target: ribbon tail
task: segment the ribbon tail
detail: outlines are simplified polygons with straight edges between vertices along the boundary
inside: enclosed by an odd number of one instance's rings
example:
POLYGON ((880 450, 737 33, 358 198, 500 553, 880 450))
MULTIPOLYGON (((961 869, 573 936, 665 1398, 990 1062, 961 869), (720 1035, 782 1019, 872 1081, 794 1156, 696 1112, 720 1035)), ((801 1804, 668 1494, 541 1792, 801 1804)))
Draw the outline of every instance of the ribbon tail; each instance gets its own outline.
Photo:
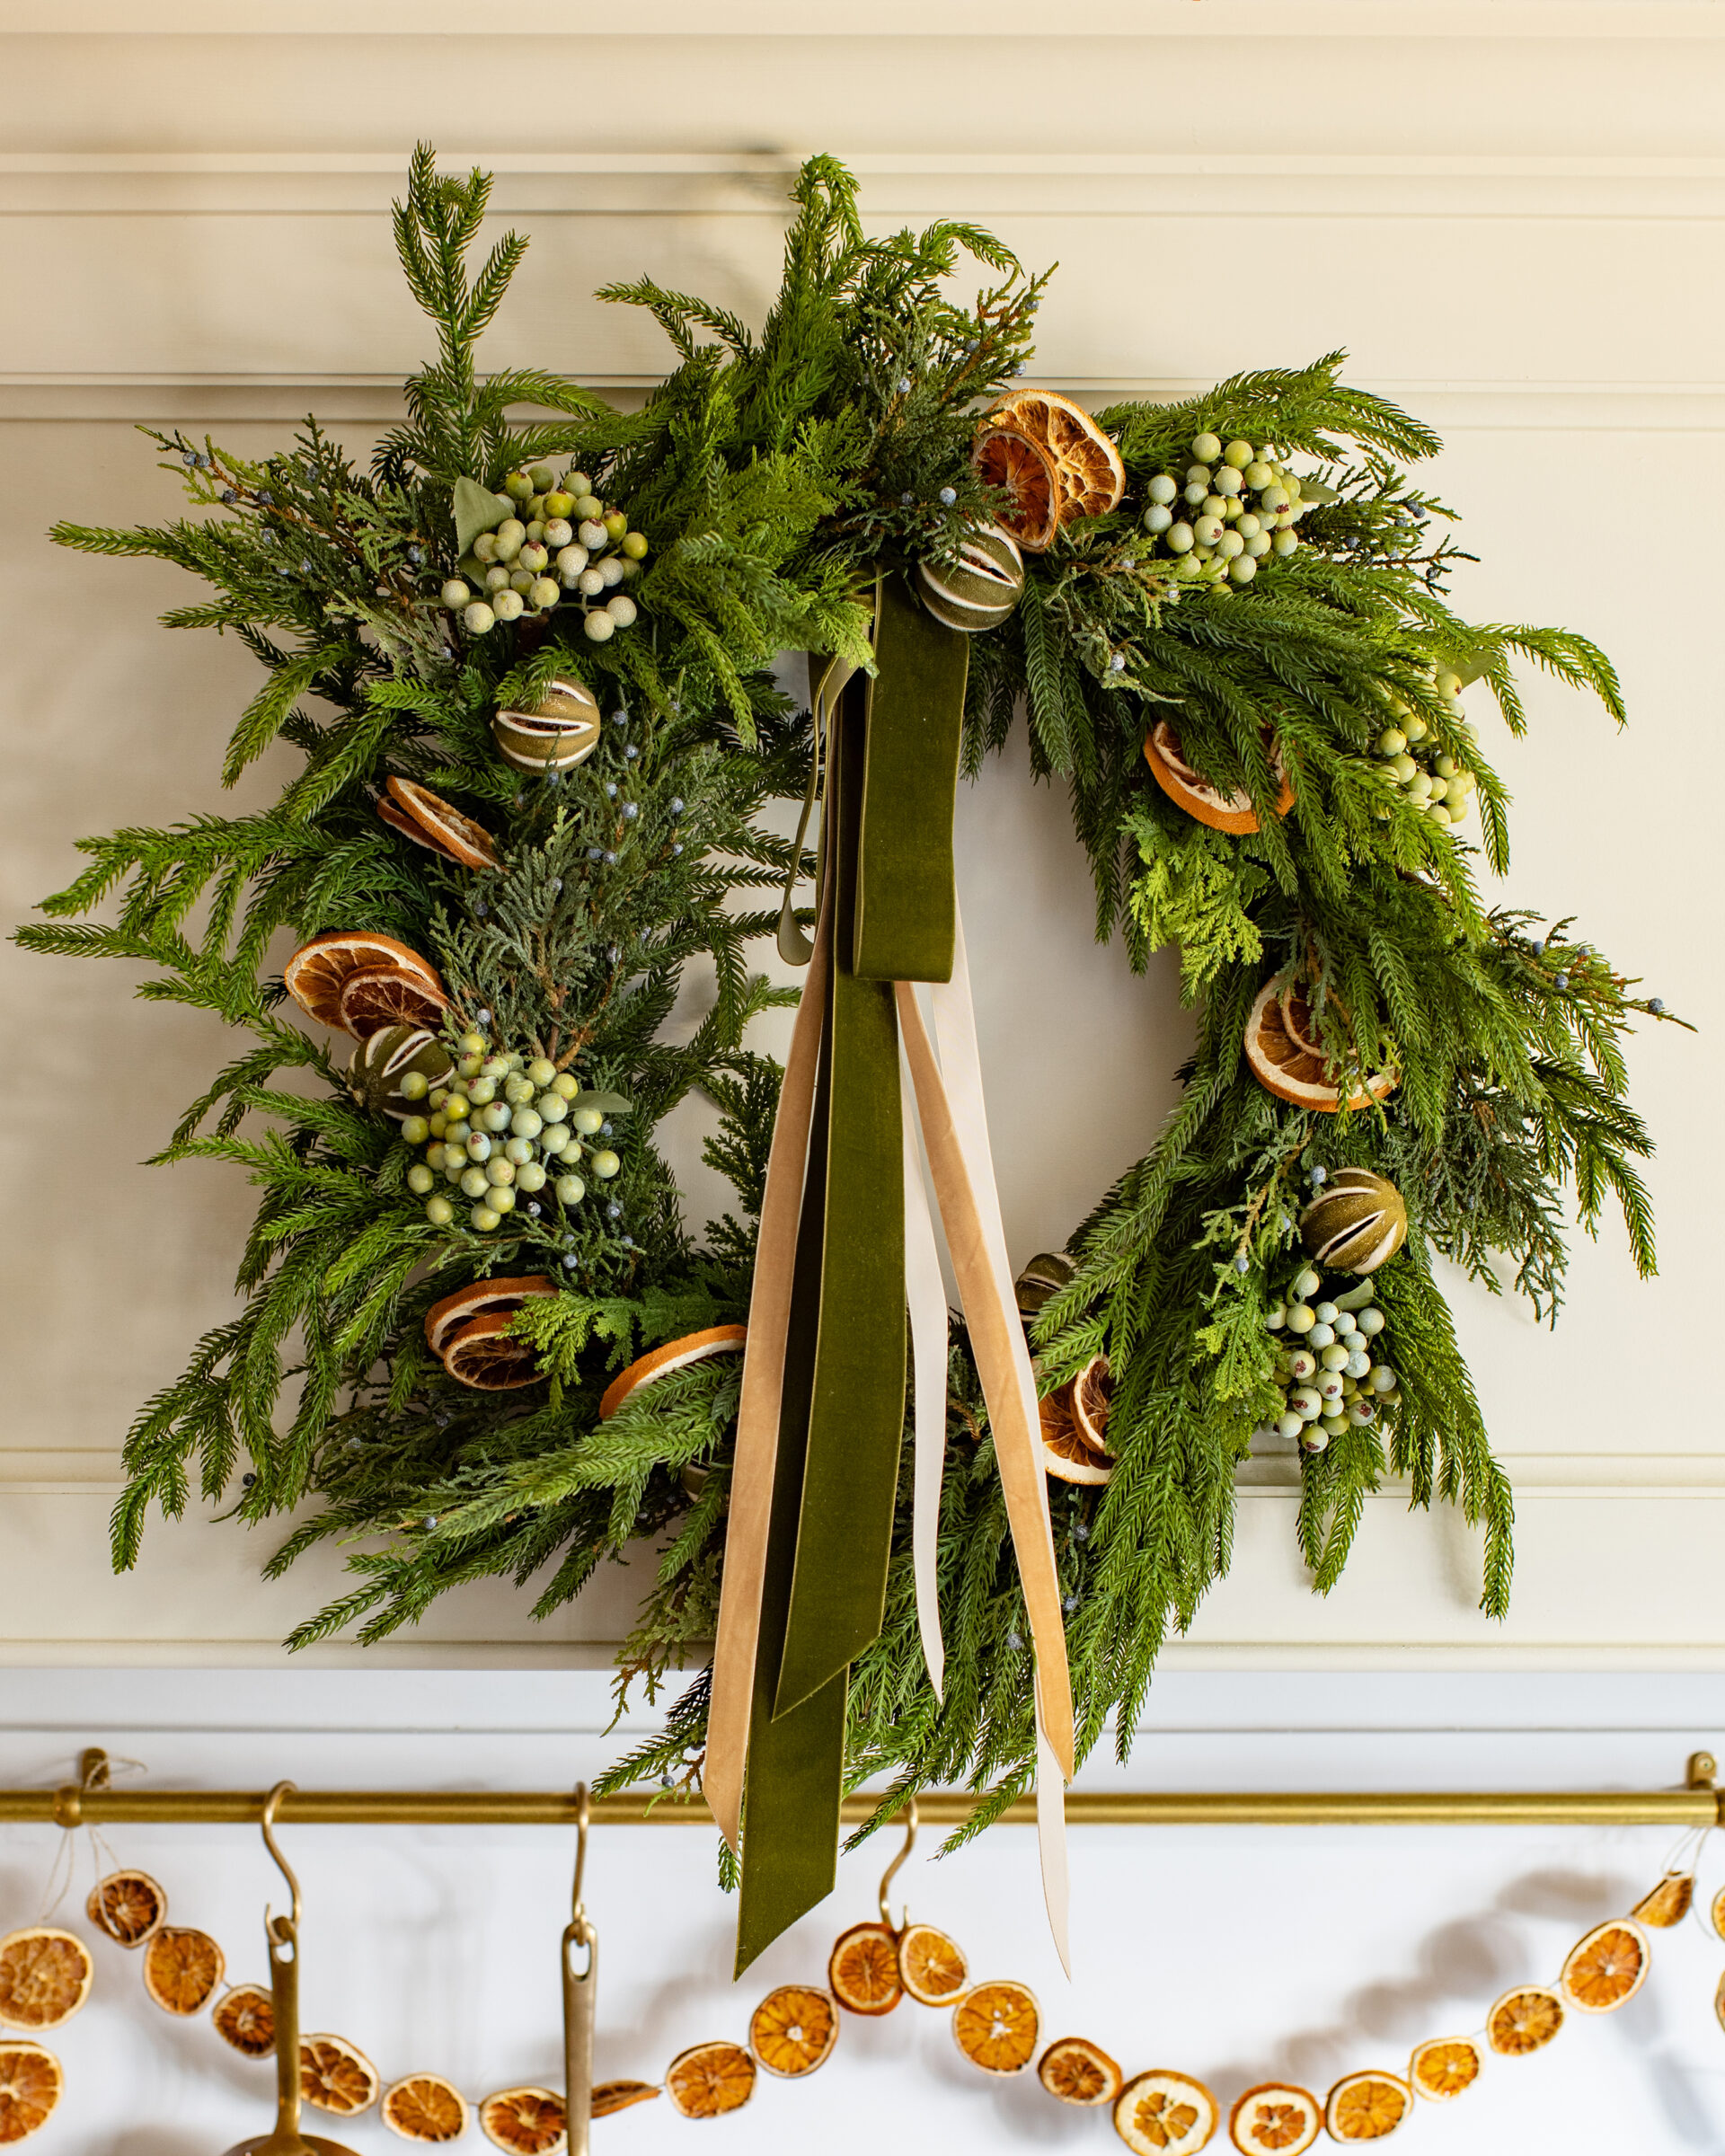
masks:
POLYGON ((916 1140, 914 1104, 907 1074, 902 1076, 905 1180, 906 1277, 913 1372, 914 1465, 912 1549, 915 1593, 919 1633, 930 1681, 937 1700, 943 1698, 944 1653, 938 1591, 937 1549, 945 1449, 949 1321, 944 1283, 916 1140))
POLYGON ((1070 1878, 1064 1796, 1066 1777, 1041 1727, 1041 1707, 1038 1702, 1036 1796, 1039 1854, 1046 1911, 1053 1941, 1068 1981, 1072 1975, 1069 1939, 1070 1878))

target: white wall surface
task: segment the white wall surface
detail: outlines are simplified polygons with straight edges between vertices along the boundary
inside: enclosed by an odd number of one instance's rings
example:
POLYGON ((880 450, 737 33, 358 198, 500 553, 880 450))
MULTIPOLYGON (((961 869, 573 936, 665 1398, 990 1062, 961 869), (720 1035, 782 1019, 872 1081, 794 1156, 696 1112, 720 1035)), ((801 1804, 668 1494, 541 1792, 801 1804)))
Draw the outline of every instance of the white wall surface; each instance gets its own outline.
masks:
MULTIPOLYGON (((1662 1277, 1637 1286, 1616 1227, 1577 1251, 1570 1312, 1554 1334, 1472 1289, 1457 1306, 1491 1424, 1518 1486, 1520 1569, 1507 1625, 1480 1619, 1475 1538, 1390 1491, 1370 1507, 1347 1580, 1323 1603, 1306 1592, 1276 1462, 1244 1490, 1234 1570, 1168 1659, 1133 1780, 1203 1785, 1672 1782, 1691 1745, 1725 1735, 1715 1226, 1723 1194, 1709 1054, 1722 974, 1711 898, 1721 690, 1715 646, 1718 503, 1725 498, 1725 8, 1678 0, 880 0, 868 12, 806 0, 649 0, 612 16, 284 0, 63 0, 52 17, 0 0, 0 917, 70 879, 74 835, 217 808, 216 763, 252 671, 243 652, 155 627, 186 586, 164 567, 58 555, 48 523, 166 518, 179 499, 132 426, 173 422, 261 453, 313 404, 363 446, 424 344, 393 269, 385 211, 416 137, 498 170, 497 209, 534 240, 493 350, 633 391, 667 362, 652 324, 589 301, 595 286, 642 270, 757 314, 773 284, 786 172, 815 147, 852 161, 877 228, 945 213, 978 217, 1057 277, 1042 314, 1041 378, 1095 402, 1349 347, 1352 378, 1411 405, 1446 435, 1438 487, 1465 517, 1464 610, 1585 629, 1622 667, 1632 729, 1536 680, 1530 740, 1497 748, 1517 797, 1511 898, 1562 913, 1704 1030, 1644 1037, 1632 1071, 1657 1137, 1662 1277)), ((202 1018, 127 1000, 122 968, 31 959, 0 948, 13 1106, 0 1128, 0 1706, 2 1779, 57 1779, 79 1743, 108 1739, 172 1780, 554 1783, 605 1757, 598 1680, 633 1594, 621 1568, 544 1628, 501 1588, 453 1597, 410 1639, 367 1657, 339 1644, 288 1672, 276 1642, 340 1577, 331 1560, 266 1589, 255 1573, 273 1538, 195 1521, 151 1533, 139 1572, 113 1580, 104 1549, 125 1423, 222 1313, 251 1193, 225 1169, 142 1169, 224 1047, 202 1018)), ((1076 1847, 1078 1986, 1066 1993, 1039 1940, 1025 1838, 1010 1832, 913 1888, 917 1906, 1042 1990, 1054 2020, 1223 2081, 1385 2063, 1438 2020, 1459 2027, 1659 1867, 1655 1835, 1089 1832, 1076 1847)), ((1139 983, 1089 941, 1089 890, 1065 813, 1011 753, 960 802, 960 850, 1010 1242, 1020 1256, 1055 1241, 1155 1131, 1188 1032, 1165 963, 1139 983)), ((555 2067, 551 1963, 564 1885, 554 1837, 327 1834, 302 1854, 331 1944, 309 1947, 314 2009, 400 2069, 441 2063, 471 2089, 555 2067)), ((1708 2007, 1721 1955, 1693 1933, 1662 1944, 1646 1994, 1419 2130, 1473 2156, 1544 2148, 1594 2124, 1645 2156, 1725 2147, 1725 2054, 1708 2007)), ((606 1865, 606 2071, 655 2072, 682 2042, 741 2029, 705 1836, 640 1833, 606 1865)), ((770 2090, 729 2134, 735 2146, 1035 2145, 1103 2128, 964 2078, 942 2031, 904 2012, 846 2045, 812 2088, 770 2090)), ((105 1948, 102 1992, 63 2041, 74 2091, 49 2148, 146 2156, 226 2145, 253 2122, 242 2070, 154 2014, 105 1948)), ((236 1965, 267 1880, 246 1836, 137 1833, 123 1841, 231 1944, 236 1965)), ((0 1897, 23 1920, 52 1836, 13 1829, 0 1844, 0 1897)), ((650 2109, 607 2124, 606 2146, 656 2149, 680 2129, 650 2109)), ((774 1954, 767 1980, 816 1971, 826 1913, 774 1954)), ((874 1856, 847 1870, 838 1916, 864 1913, 874 1856)))

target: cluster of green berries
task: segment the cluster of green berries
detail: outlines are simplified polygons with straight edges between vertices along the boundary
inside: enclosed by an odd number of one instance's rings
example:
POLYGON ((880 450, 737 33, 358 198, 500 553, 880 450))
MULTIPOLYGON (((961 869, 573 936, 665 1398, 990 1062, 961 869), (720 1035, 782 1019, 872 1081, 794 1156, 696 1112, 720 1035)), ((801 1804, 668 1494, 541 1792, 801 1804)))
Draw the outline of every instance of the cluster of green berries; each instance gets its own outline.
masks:
POLYGON ((472 1030, 460 1038, 455 1072, 435 1084, 414 1070, 403 1074, 400 1091, 411 1104, 423 1100, 428 1113, 410 1113, 401 1127, 406 1144, 425 1153, 407 1171, 407 1187, 426 1198, 425 1215, 433 1225, 446 1227, 455 1219, 455 1201, 435 1189, 439 1179, 470 1201, 469 1224, 479 1233, 493 1232, 517 1206, 537 1219, 550 1198, 570 1212, 588 1196, 588 1176, 603 1184, 616 1177, 623 1163, 607 1143, 620 1102, 615 1095, 584 1092, 578 1081, 544 1057, 524 1058, 519 1053, 495 1053, 484 1035, 472 1030))
POLYGON ((1285 1439, 1297 1439, 1305 1451, 1319 1452, 1350 1427, 1365 1427, 1376 1422, 1380 1409, 1399 1405, 1396 1374, 1385 1361, 1374 1361, 1374 1344, 1384 1329, 1384 1315, 1373 1301, 1369 1279, 1331 1299, 1322 1299, 1322 1277, 1308 1266, 1293 1279, 1286 1303, 1270 1308, 1265 1320, 1269 1331, 1288 1336, 1278 1347, 1275 1381, 1283 1397, 1284 1411, 1271 1427, 1285 1439))
POLYGON ((1144 531, 1173 555, 1172 572, 1180 580, 1241 586, 1250 583, 1265 558, 1291 556, 1299 547, 1296 521, 1314 503, 1302 499, 1302 481, 1276 460, 1272 447, 1259 448, 1241 438, 1224 444, 1215 433, 1203 432, 1190 443, 1192 461, 1180 476, 1166 472, 1151 478, 1146 490, 1149 503, 1142 520, 1144 531))
MULTIPOLYGON (((1390 722, 1376 738, 1375 748, 1384 780, 1437 825, 1461 825, 1472 806, 1476 782, 1472 769, 1439 747, 1425 718, 1400 697, 1389 699, 1390 722)), ((1441 669, 1433 675, 1432 686, 1455 729, 1471 745, 1474 732, 1463 718, 1460 676, 1441 669)))
POLYGON ((570 595, 580 607, 587 638, 599 643, 638 620, 636 601, 617 588, 637 573, 650 549, 645 535, 631 529, 626 515, 599 499, 587 473, 573 470, 560 477, 549 465, 541 464, 509 473, 499 502, 495 528, 479 534, 458 571, 442 586, 441 599, 473 635, 487 634, 498 623, 514 623, 526 614, 542 618, 570 595))

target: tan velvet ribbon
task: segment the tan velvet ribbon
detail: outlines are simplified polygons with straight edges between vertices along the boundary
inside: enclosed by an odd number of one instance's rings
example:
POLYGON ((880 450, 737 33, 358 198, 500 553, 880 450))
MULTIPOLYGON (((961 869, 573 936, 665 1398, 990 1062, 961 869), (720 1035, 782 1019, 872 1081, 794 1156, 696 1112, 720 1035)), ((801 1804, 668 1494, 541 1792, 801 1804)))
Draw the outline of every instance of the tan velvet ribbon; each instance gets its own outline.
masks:
POLYGON ((914 1586, 920 1639, 935 1698, 943 1698, 944 1654, 938 1592, 938 1536, 946 1440, 948 1365, 950 1333, 946 1292, 916 1139, 915 1100, 907 1071, 903 1074, 906 1243, 905 1266, 911 1356, 914 1448, 912 1551, 914 1586))

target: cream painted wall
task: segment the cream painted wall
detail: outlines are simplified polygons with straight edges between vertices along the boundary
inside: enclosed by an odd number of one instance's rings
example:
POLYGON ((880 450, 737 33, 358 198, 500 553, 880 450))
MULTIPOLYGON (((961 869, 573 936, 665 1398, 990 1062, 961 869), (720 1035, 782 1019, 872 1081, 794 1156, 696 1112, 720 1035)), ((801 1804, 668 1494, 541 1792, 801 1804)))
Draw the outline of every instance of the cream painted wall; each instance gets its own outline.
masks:
MULTIPOLYGON (((1725 1736, 1725 1621, 1714 1587, 1725 1513, 1712 1232, 1723 1197, 1708 1058, 1722 973, 1707 885, 1722 688, 1712 658, 1717 504, 1725 498, 1725 8, 1680 0, 882 0, 868 13, 802 0, 644 0, 627 14, 562 18, 384 1, 64 0, 53 18, 0 1, 0 575, 10 632, 0 645, 0 914, 10 922, 70 875, 75 835, 216 806, 216 748, 248 685, 244 654, 155 626, 183 588, 172 571, 60 556, 41 537, 57 515, 110 521, 171 516, 178 495, 131 426, 169 420, 261 449, 312 404, 363 443, 421 345, 393 275, 384 211, 416 137, 499 170, 498 206, 535 243, 494 347, 630 391, 665 364, 656 331, 587 296, 641 268, 757 313, 774 275, 785 173, 809 147, 852 160, 873 224, 969 214, 1061 271, 1043 314, 1042 377, 1087 398, 1166 390, 1347 344, 1355 379, 1411 404, 1446 434, 1439 482, 1482 559, 1459 581, 1469 611, 1582 627, 1619 659, 1634 717, 1626 738, 1553 685, 1529 683, 1533 738, 1499 748, 1517 797, 1512 897, 1562 911, 1704 1029, 1637 1043, 1636 1091, 1658 1134, 1663 1275, 1638 1287, 1615 1228, 1577 1251, 1570 1312, 1554 1334, 1469 1289, 1457 1306, 1491 1424, 1518 1486, 1520 1572, 1508 1624, 1480 1620, 1474 1538, 1389 1492, 1372 1505, 1346 1582, 1320 1603, 1295 1561, 1286 1463, 1252 1470, 1232 1575, 1170 1657, 1132 1779, 1209 1785, 1669 1782, 1692 1745, 1725 1736)), ((222 1047, 200 1019, 125 998, 121 974, 2 949, 13 1100, 0 1135, 0 1779, 57 1779, 78 1743, 109 1737, 165 1777, 526 1782, 568 1779, 605 1755, 597 1676, 632 1603, 621 1569, 544 1629, 507 1592, 475 1589, 380 1655, 334 1646, 290 1671, 275 1642, 339 1574, 258 1584, 267 1538, 196 1522, 152 1531, 139 1573, 116 1581, 103 1561, 119 1440, 132 1409, 221 1313, 250 1193, 217 1168, 139 1168, 222 1047)), ((1661 1847, 1528 1835, 1111 1837, 1079 1847, 1079 1987, 1057 1985, 1035 1933, 1027 1859, 1012 1836, 916 1886, 916 1904, 1045 1988, 1051 2016, 1222 2080, 1388 2062, 1437 2016, 1459 2027, 1659 1865, 1661 1847)), ((1064 808, 1010 753, 961 802, 959 843, 1011 1243, 1021 1255, 1052 1241, 1154 1132, 1187 1033, 1164 965, 1140 982, 1089 941, 1088 893, 1064 808)), ((317 1889, 364 1937, 322 1964, 328 2017, 400 2066, 449 2060, 464 2083, 553 2071, 548 1972, 510 1959, 562 1890, 546 1844, 319 1842, 317 1889)), ((1637 2152, 1725 2151, 1712 1949, 1685 1936, 1632 2010, 1420 2131, 1473 2156, 1525 2152, 1600 2121, 1637 2152)), ((677 2044, 737 2027, 703 1837, 608 1856, 612 2071, 656 2067, 677 2044)), ((967 2147, 1062 2144, 1088 2123, 960 2082, 938 2030, 894 2024, 861 2045, 883 2070, 762 2099, 734 2145, 876 2147, 882 2131, 967 2147)), ((144 2156, 226 2144, 251 2117, 241 2081, 126 1993, 66 2034, 77 2101, 46 2147, 144 2156)), ((263 1881, 240 1838, 126 1840, 236 1943, 263 1881)), ((47 1838, 0 1842, 0 1919, 28 1915, 47 1838)), ((676 2123, 642 2112, 606 2129, 619 2148, 668 2145, 676 2123)), ((772 1965, 774 1978, 818 1967, 824 1913, 772 1965)), ((861 1914, 872 1857, 845 1890, 861 1914)))

